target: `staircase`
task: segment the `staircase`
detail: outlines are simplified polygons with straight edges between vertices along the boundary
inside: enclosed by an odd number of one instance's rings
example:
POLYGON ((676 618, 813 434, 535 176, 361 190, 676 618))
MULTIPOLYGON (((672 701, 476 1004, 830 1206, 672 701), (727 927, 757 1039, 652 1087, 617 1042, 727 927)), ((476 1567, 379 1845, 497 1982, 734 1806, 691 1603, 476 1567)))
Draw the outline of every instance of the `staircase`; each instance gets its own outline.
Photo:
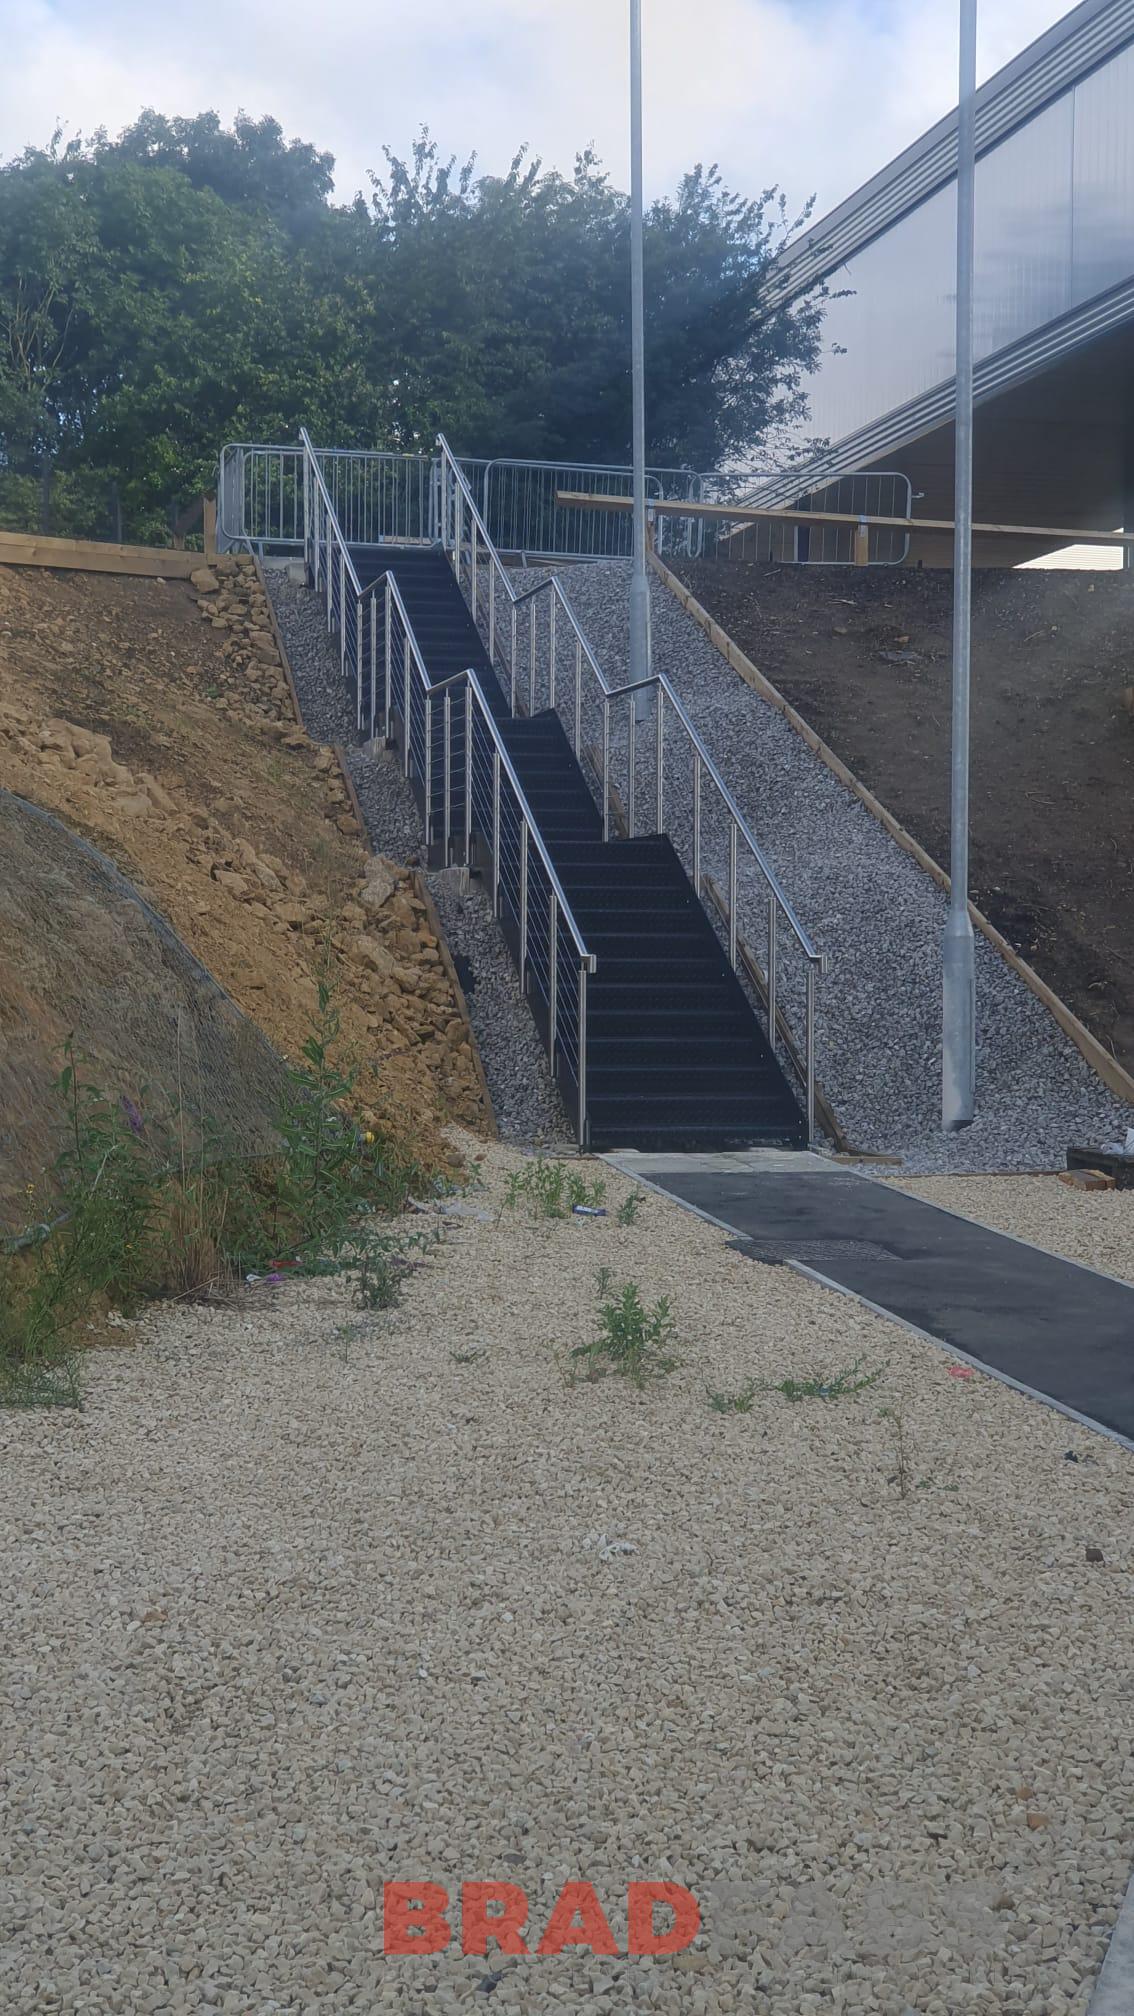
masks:
MULTIPOLYGON (((586 1028, 588 1138, 592 1148, 721 1149, 757 1144, 804 1146, 806 1129, 799 1105, 668 837, 603 840, 601 816, 556 712, 514 717, 442 547, 351 547, 350 556, 363 589, 391 571, 433 686, 470 668, 475 671, 559 881, 598 965, 587 990, 586 1028)), ((444 775, 444 720, 441 705, 433 707, 430 804, 418 786, 432 844, 438 831, 438 795, 444 775)), ((465 695, 458 687, 450 703, 452 751, 464 749, 465 695)), ((452 798, 463 801, 463 757, 451 765, 452 798)), ((393 682, 394 711, 404 735, 398 670, 393 682)), ((501 918, 516 950, 516 919, 501 918)), ((480 834, 480 848, 491 848, 491 835, 480 834)))

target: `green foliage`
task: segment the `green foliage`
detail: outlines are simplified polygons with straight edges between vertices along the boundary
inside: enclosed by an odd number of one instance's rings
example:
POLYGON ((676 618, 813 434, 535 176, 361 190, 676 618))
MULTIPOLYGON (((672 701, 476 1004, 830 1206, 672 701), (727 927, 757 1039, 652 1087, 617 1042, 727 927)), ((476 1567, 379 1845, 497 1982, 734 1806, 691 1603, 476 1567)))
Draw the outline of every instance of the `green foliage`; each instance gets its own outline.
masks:
POLYGON ((597 1378, 607 1369, 630 1379, 638 1388, 674 1369, 677 1361, 668 1351, 676 1330, 669 1297, 662 1297, 650 1308, 643 1303, 638 1284, 629 1281, 611 1296, 609 1270, 603 1270, 599 1277, 600 1300, 597 1338, 574 1348, 572 1356, 586 1362, 590 1377, 597 1378))
POLYGON ((712 1410, 721 1414, 748 1414, 752 1412, 756 1395, 759 1389, 757 1382, 749 1380, 734 1394, 706 1388, 709 1405, 712 1410))
POLYGON ((622 1227, 630 1228, 637 1224, 644 1198, 639 1190, 629 1194, 619 1206, 616 1215, 617 1223, 622 1227))
POLYGON ((790 1378, 764 1389, 781 1393, 786 1400, 795 1403, 810 1399, 829 1401, 852 1397, 873 1386, 881 1379, 886 1368, 882 1365, 867 1373, 862 1370, 863 1361, 859 1359, 848 1366, 828 1375, 815 1375, 800 1379, 790 1378))
POLYGON ((77 1352, 83 1327, 98 1311, 112 1308, 128 1315, 153 1296, 191 1296, 284 1266, 305 1273, 350 1272, 360 1306, 376 1311, 395 1303, 412 1251, 426 1249, 439 1234, 405 1234, 388 1223, 414 1189, 429 1185, 424 1171, 381 1139, 360 1132, 345 1109, 355 1081, 335 1060, 340 1021, 329 986, 320 984, 312 1029, 277 1118, 280 1153, 253 1164, 204 1159, 191 1169, 149 1128, 141 1106, 126 1098, 113 1100, 86 1081, 69 1043, 57 1089, 68 1116, 69 1138, 53 1169, 52 1227, 45 1225, 29 1251, 0 1253, 0 1404, 79 1404, 77 1352))
MULTIPOLYGON (((425 131, 405 163, 386 151, 384 175, 347 205, 331 201, 333 160, 302 141, 285 142, 277 121, 241 116, 226 130, 213 112, 176 120, 148 110, 117 139, 59 140, 0 166, 0 519, 14 527, 161 540, 177 511, 213 482, 218 449, 226 439, 295 440, 301 423, 338 444, 430 450, 439 427, 462 453, 626 462, 630 451, 628 203, 588 150, 567 178, 518 153, 507 175, 483 178, 445 158, 425 131)), ((803 413, 802 381, 817 353, 822 298, 768 312, 761 307, 762 279, 779 244, 796 225, 775 189, 750 202, 726 189, 715 169, 698 166, 650 209, 646 224, 650 461, 701 468, 738 462, 803 413)))
POLYGON ((594 1210, 601 1208, 606 1194, 606 1184, 600 1177, 588 1182, 578 1169, 564 1163, 548 1162, 541 1155, 520 1170, 510 1172, 507 1180, 503 1208, 514 1209, 522 1202, 527 1204, 534 1219, 563 1219, 571 1216, 575 1209, 594 1210))

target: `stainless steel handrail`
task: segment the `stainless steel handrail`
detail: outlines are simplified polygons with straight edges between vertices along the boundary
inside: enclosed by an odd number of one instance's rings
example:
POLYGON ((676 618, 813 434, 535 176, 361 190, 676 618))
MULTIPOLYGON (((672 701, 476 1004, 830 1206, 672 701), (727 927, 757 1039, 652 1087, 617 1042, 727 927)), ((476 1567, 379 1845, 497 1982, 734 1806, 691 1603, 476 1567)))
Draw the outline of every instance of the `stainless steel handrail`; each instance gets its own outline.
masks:
POLYGON ((668 702, 686 735, 693 757, 693 883, 701 901, 701 798, 705 776, 716 791, 729 821, 728 933, 730 962, 739 969, 737 842, 742 841, 768 890, 768 969, 766 978, 769 1040, 775 1051, 778 1034, 778 926, 781 913, 807 967, 804 1082, 809 1140, 815 1132, 815 998, 817 978, 828 971, 827 955, 818 951, 667 676, 657 672, 642 681, 610 686, 556 576, 520 592, 513 586, 477 506, 472 490, 443 433, 437 443, 441 464, 441 537, 447 548, 451 531, 454 572, 461 585, 464 508, 469 512, 470 600, 474 616, 479 621, 478 568, 480 546, 489 565, 489 653, 496 660, 496 583, 501 583, 512 618, 510 668, 513 712, 516 698, 516 612, 524 602, 531 604, 529 694, 534 705, 536 660, 534 606, 541 594, 549 595, 550 705, 555 706, 555 610, 561 608, 576 639, 575 754, 581 760, 581 668, 584 657, 594 675, 603 708, 602 807, 604 837, 609 834, 610 710, 615 700, 628 700, 628 828, 634 832, 634 729, 637 693, 654 690, 657 706, 657 827, 664 832, 663 755, 664 708, 668 702), (452 482, 454 503, 451 514, 447 485, 452 482))
POLYGON ((334 627, 333 581, 336 564, 339 576, 338 615, 344 671, 348 581, 354 597, 359 725, 363 719, 363 608, 370 604, 370 728, 377 718, 378 603, 384 599, 384 721, 389 734, 393 704, 393 647, 396 616, 403 638, 403 765, 407 778, 412 772, 414 735, 411 672, 415 673, 424 716, 421 767, 427 847, 434 833, 433 708, 439 701, 444 710, 442 790, 444 810, 444 860, 448 864, 452 840, 452 698, 458 688, 468 695, 464 720, 465 862, 468 866, 474 828, 475 739, 472 730, 472 708, 488 730, 492 778, 493 908, 499 916, 504 880, 502 854, 502 784, 510 789, 519 825, 520 858, 514 902, 520 934, 519 961, 522 987, 543 985, 539 941, 531 926, 532 853, 546 876, 546 970, 548 1047, 554 1074, 558 1052, 570 1068, 572 1053, 559 992, 560 927, 569 935, 577 966, 577 993, 574 1009, 574 1068, 579 1142, 588 1141, 587 1028, 587 988, 598 966, 597 955, 590 951, 553 863, 474 666, 432 683, 394 572, 387 568, 363 589, 307 429, 302 430, 305 504, 305 562, 317 587, 321 570, 327 581, 328 626, 334 627))

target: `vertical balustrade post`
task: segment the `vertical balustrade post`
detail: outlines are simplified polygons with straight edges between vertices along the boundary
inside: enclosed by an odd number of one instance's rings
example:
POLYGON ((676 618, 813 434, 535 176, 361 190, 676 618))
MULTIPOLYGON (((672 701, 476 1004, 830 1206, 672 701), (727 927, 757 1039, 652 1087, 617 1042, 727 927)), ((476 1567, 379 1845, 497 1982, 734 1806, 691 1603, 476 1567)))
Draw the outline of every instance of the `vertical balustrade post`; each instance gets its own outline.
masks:
POLYGON ((575 694, 574 717, 574 751, 577 757, 581 754, 582 651, 581 639, 577 637, 575 652, 575 694))
POLYGON ((433 737, 433 706, 431 693, 426 692, 424 706, 424 804, 427 864, 433 836, 432 771, 433 737))
POLYGON ((443 840, 444 846, 443 865, 448 867, 450 859, 451 821, 451 713, 452 688, 447 686, 444 697, 444 831, 443 840))
POLYGON ((408 633, 404 636, 403 653, 403 702, 404 748, 403 773, 408 779, 410 773, 411 713, 411 654, 408 633))
POLYGON ((578 1003, 578 1124, 579 1144, 582 1148, 587 1145, 588 1128, 587 1123, 587 968, 584 960, 580 957, 578 1003))
POLYGON ((778 951, 777 940, 778 918, 778 905, 775 893, 770 893, 769 898, 767 975, 769 1036, 774 1051, 777 1038, 777 981, 778 951))
POLYGON ((549 898, 549 1055, 552 1078, 555 1074, 555 1056, 557 1036, 558 952, 559 908, 557 893, 551 889, 549 898))
POLYGON ((699 751, 695 746, 693 762, 693 880, 695 892, 699 901, 701 897, 701 786, 702 760, 699 751))
POLYGON ((496 918, 500 916, 500 889, 501 797, 500 793, 501 779, 500 751, 494 747, 493 756, 493 913, 496 918))
POLYGON ((339 602, 340 666, 345 672, 346 648, 345 613, 346 564, 346 553, 344 545, 339 548, 339 602))
POLYGON ((537 636, 536 601, 534 597, 528 604, 530 649, 529 650, 529 690, 528 713, 529 717, 534 716, 536 696, 536 664, 537 636))
POLYGON ((465 848, 464 859, 467 872, 471 866, 471 847, 473 824, 474 709, 475 705, 471 684, 467 679, 463 688, 464 700, 464 750, 465 772, 465 848))
POLYGON ((391 724, 392 694, 392 592, 389 574, 387 574, 385 589, 385 735, 389 740, 391 724))
POLYGON ((377 595, 372 592, 369 599, 370 616, 370 739, 377 739, 377 667, 378 653, 377 630, 377 595))
POLYGON ((550 594, 549 607, 549 706, 553 711, 555 707, 556 679, 556 612, 557 598, 553 587, 550 594))
POLYGON ((520 969, 521 991, 526 993, 528 989, 528 903, 529 881, 529 834, 527 820, 522 816, 520 848, 520 969))
POLYGON ((635 738, 637 690, 627 695, 628 709, 628 729, 627 738, 628 760, 627 795, 627 821, 628 837, 635 838, 635 806, 636 760, 635 738))
POLYGON ((664 697, 663 688, 659 679, 656 691, 656 830, 660 835, 664 830, 664 697))
POLYGON ((489 653, 490 659, 495 669, 496 639, 495 607, 496 601, 496 563, 490 560, 489 565, 489 653))
POLYGON ((737 828, 735 819, 730 819, 729 842, 729 952, 730 962, 735 970, 737 964, 738 934, 737 905, 737 828))
POLYGON ((512 715, 516 714, 517 682, 518 630, 518 610, 514 601, 511 608, 510 693, 510 708, 512 715))
POLYGON ((602 783, 603 796, 602 813, 604 842, 610 838, 610 699, 604 695, 603 702, 602 783))
POLYGON ((471 608, 474 624, 478 627, 479 612, 478 607, 478 526, 475 516, 471 519, 471 608))
POLYGON ((356 600, 356 629, 355 652, 357 729, 361 733, 363 722, 363 627, 362 600, 360 595, 356 600))
POLYGON ((807 974, 806 1043, 806 1076, 807 1138, 809 1147, 813 1142, 815 1137, 815 1007, 816 971, 814 962, 809 959, 807 974))

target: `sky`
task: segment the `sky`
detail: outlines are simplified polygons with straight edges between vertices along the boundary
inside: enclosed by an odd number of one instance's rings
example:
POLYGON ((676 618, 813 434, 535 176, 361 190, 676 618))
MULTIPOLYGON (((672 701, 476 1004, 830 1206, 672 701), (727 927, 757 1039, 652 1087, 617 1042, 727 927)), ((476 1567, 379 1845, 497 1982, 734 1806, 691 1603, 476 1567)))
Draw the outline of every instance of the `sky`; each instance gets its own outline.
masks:
MULTIPOLYGON (((545 162, 570 171, 577 149, 592 141, 619 184, 627 183, 628 0, 359 0, 241 0, 229 8, 177 9, 166 0, 0 0, 0 159, 47 140, 58 122, 68 135, 104 126, 114 134, 147 105, 172 115, 214 108, 227 120, 238 110, 277 116, 286 131, 336 155, 338 195, 348 198, 382 162, 383 142, 403 155, 424 123, 445 150, 499 172, 525 140, 545 162)), ((956 97, 956 3, 947 0, 645 0, 646 172, 650 193, 662 193, 695 161, 718 161, 730 185, 748 196, 777 182, 795 213, 813 193, 821 216, 949 109, 956 97)), ((1068 10, 1056 0, 980 0, 979 69, 983 80, 1068 10)))

